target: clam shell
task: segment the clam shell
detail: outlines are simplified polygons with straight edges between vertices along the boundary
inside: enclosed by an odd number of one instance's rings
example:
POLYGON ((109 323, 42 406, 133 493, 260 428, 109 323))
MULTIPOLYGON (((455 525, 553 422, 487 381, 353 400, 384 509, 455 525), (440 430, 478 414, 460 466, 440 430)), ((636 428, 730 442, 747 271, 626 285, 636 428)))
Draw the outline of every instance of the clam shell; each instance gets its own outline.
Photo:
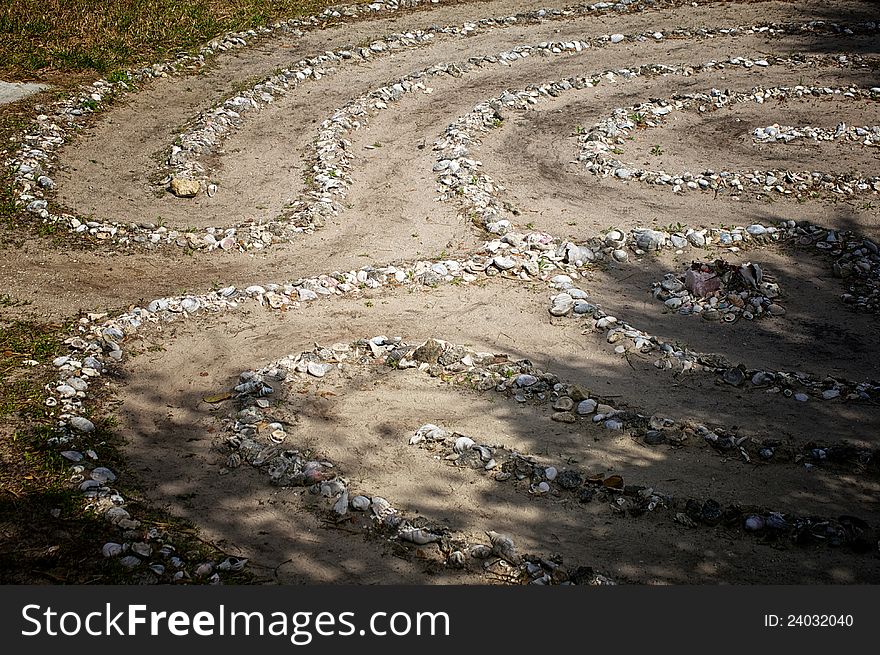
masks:
POLYGON ((422 529, 417 528, 413 529, 402 530, 399 535, 402 540, 411 542, 420 545, 424 545, 435 542, 440 541, 440 536, 422 529))
POLYGON ((365 511, 370 508, 371 504, 370 498, 360 495, 359 495, 352 498, 350 502, 352 508, 358 511, 365 511))
POLYGON ((236 572, 242 570, 246 565, 249 559, 230 556, 217 566, 218 571, 229 571, 236 572))
POLYGON ((464 436, 460 436, 456 441, 454 445, 454 451, 457 453, 463 453, 471 449, 475 444, 473 440, 468 437, 464 436))
POLYGON ((473 546, 469 549, 469 553, 471 557, 478 559, 484 559, 489 557, 493 552, 491 547, 486 545, 478 544, 473 546))
POLYGON ((492 545, 492 553, 514 565, 519 565, 520 559, 513 541, 509 536, 498 533, 494 531, 487 531, 486 533, 489 538, 492 545))
POLYGON ((123 547, 121 544, 113 542, 108 542, 103 545, 102 550, 102 555, 107 558, 119 556, 123 551, 123 547))

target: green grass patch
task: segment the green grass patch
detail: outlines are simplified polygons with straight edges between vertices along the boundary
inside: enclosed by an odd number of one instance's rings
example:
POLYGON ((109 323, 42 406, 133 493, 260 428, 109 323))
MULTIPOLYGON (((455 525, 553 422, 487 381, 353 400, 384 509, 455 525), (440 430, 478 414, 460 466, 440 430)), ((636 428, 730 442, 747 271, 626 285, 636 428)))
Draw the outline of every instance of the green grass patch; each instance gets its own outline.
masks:
POLYGON ((138 0, 16 0, 0 3, 0 77, 18 79, 51 72, 91 71, 104 75, 126 67, 151 63, 183 51, 188 51, 223 33, 257 28, 275 20, 313 14, 333 3, 326 0, 138 0))

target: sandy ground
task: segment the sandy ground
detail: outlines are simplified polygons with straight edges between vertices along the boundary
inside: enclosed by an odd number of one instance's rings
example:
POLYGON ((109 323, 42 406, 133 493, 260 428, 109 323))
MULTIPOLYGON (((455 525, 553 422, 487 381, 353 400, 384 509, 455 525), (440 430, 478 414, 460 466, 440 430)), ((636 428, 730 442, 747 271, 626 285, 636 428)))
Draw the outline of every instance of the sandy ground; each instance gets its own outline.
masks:
MULTIPOLYGON (((446 583, 489 581, 484 575, 444 570, 428 548, 423 558, 401 555, 388 544, 326 526, 310 494, 273 487, 247 466, 220 476, 224 459, 215 439, 231 407, 206 405, 203 394, 227 389, 239 372, 303 350, 380 334, 399 335, 411 343, 431 336, 523 358, 637 411, 736 427, 743 433, 796 445, 846 440, 877 449, 880 417, 875 403, 799 403, 762 392, 719 386, 709 373, 680 376, 654 368, 652 358, 622 357, 575 319, 553 319, 547 312, 548 289, 542 285, 495 280, 419 292, 389 291, 319 302, 282 315, 254 307, 173 323, 138 335, 118 376, 118 412, 132 470, 152 501, 196 522, 209 537, 281 582, 446 583)), ((880 557, 841 549, 770 544, 726 528, 685 529, 668 513, 619 518, 604 504, 579 505, 450 467, 406 443, 411 432, 427 421, 597 473, 612 472, 671 494, 822 516, 855 515, 880 526, 877 471, 825 465, 809 470, 791 461, 757 465, 726 459, 702 444, 653 447, 590 425, 552 423, 548 410, 442 384, 416 371, 364 370, 347 379, 331 376, 311 388, 274 400, 298 419, 292 441, 324 451, 358 487, 475 538, 486 528, 509 532, 528 552, 553 553, 634 583, 880 583, 880 557)), ((199 75, 156 81, 108 111, 61 152, 58 200, 72 212, 131 222, 166 221, 171 227, 229 225, 248 219, 268 220, 302 189, 309 148, 319 123, 354 97, 417 69, 528 44, 606 34, 807 20, 870 20, 871 2, 728 2, 618 16, 587 17, 497 29, 465 38, 437 38, 435 43, 356 65, 346 64, 251 117, 210 161, 222 189, 215 198, 177 199, 152 187, 158 156, 185 122, 239 88, 307 55, 401 30, 563 4, 488 0, 270 40, 223 57, 199 75)), ((0 251, 4 293, 33 304, 0 312, 62 320, 83 311, 119 309, 164 295, 206 291, 214 285, 276 282, 377 263, 466 254, 483 240, 451 202, 437 203, 430 144, 473 105, 504 91, 552 79, 647 63, 693 64, 740 55, 878 53, 876 37, 743 37, 632 43, 547 59, 533 56, 506 68, 487 66, 460 77, 431 80, 433 94, 410 94, 351 135, 354 178, 344 210, 315 233, 255 255, 216 253, 185 255, 173 247, 133 251, 64 247, 35 239, 0 251)), ((775 201, 685 193, 590 176, 577 163, 576 127, 595 123, 616 107, 681 93, 799 84, 878 86, 877 69, 775 67, 620 82, 566 94, 509 117, 473 150, 525 222, 561 238, 583 239, 606 227, 682 224, 709 226, 798 219, 880 236, 877 195, 832 202, 775 201)), ((880 379, 876 317, 852 312, 838 300, 845 290, 824 259, 804 251, 762 249, 740 254, 774 274, 785 294, 785 317, 726 325, 665 313, 649 292, 651 283, 689 263, 688 255, 649 257, 592 271, 583 286, 604 310, 665 339, 747 365, 859 380, 880 379)), ((705 117, 688 112, 628 143, 622 159, 669 170, 793 168, 878 173, 877 150, 845 144, 770 146, 751 143, 749 131, 770 124, 875 124, 877 105, 811 101, 777 106, 746 105, 705 117)))

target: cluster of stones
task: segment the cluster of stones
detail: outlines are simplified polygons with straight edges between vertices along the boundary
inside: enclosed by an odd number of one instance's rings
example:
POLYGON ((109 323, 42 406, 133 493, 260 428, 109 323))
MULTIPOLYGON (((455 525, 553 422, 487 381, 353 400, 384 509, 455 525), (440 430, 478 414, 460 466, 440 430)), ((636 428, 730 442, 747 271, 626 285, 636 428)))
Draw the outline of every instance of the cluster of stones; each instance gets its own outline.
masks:
MULTIPOLYGON (((13 184, 17 203, 46 223, 61 224, 72 232, 103 241, 111 240, 121 245, 170 243, 189 248, 246 250, 250 244, 256 249, 274 241, 273 226, 247 225, 240 230, 233 227, 212 227, 199 234, 170 229, 160 225, 86 220, 68 213, 56 213, 49 208, 49 194, 55 186, 52 174, 57 158, 56 153, 84 124, 86 118, 105 106, 110 99, 147 80, 198 70, 216 53, 244 47, 255 40, 276 32, 290 32, 297 34, 302 30, 323 26, 330 19, 356 18, 373 12, 394 11, 436 3, 441 0, 404 0, 400 2, 379 1, 368 5, 340 6, 328 9, 316 16, 279 22, 254 30, 230 33, 209 42, 195 54, 181 53, 173 60, 125 72, 119 81, 99 80, 49 107, 37 106, 38 115, 23 135, 21 147, 4 164, 13 171, 13 184)), ((604 2, 578 5, 565 10, 543 9, 501 19, 486 19, 461 27, 462 34, 472 33, 480 25, 509 25, 521 20, 550 20, 605 11, 619 11, 682 4, 673 0, 624 0, 616 3, 604 2)), ((197 193, 202 184, 183 176, 178 180, 172 179, 176 192, 186 196, 197 193)), ((196 170, 187 155, 179 153, 182 168, 196 170)), ((259 92, 260 98, 276 85, 271 80, 259 92)))
POLYGON ((674 513, 676 521, 690 527, 723 525, 740 528, 746 532, 778 539, 788 538, 799 544, 826 543, 832 546, 847 545, 860 552, 875 551, 877 536, 869 524, 855 517, 845 516, 837 518, 803 517, 762 508, 733 505, 723 508, 714 500, 681 499, 658 491, 652 487, 627 484, 621 475, 589 474, 580 470, 539 463, 535 458, 497 444, 481 444, 468 436, 430 423, 420 427, 409 439, 409 444, 418 446, 454 466, 480 471, 500 482, 510 481, 527 483, 530 495, 561 497, 574 496, 580 503, 607 502, 614 513, 637 517, 656 510, 667 510, 674 513))
POLYGON ((789 126, 782 126, 776 123, 769 126, 756 128, 753 133, 755 143, 789 143, 798 139, 808 139, 815 142, 822 141, 834 141, 841 140, 859 143, 866 146, 877 146, 880 142, 880 126, 847 126, 845 122, 840 122, 834 130, 828 128, 808 126, 799 127, 789 126))
POLYGON ((760 266, 749 262, 737 267, 721 260, 713 262, 694 262, 686 267, 684 273, 667 273, 662 281, 653 283, 652 288, 653 297, 663 302, 667 308, 682 315, 699 315, 706 320, 728 322, 734 322, 741 318, 749 320, 766 316, 783 316, 786 310, 776 302, 781 293, 777 283, 769 281, 760 266))
MULTIPOLYGON (((189 238, 182 244, 192 248, 259 249, 274 242, 288 240, 294 234, 311 231, 324 225, 327 216, 336 215, 352 181, 350 173, 353 156, 347 136, 353 131, 365 126, 371 114, 385 109, 408 93, 429 92, 424 82, 426 77, 447 75, 458 77, 488 65, 507 65, 534 55, 550 55, 577 52, 630 38, 639 41, 647 40, 649 36, 642 34, 633 37, 606 35, 593 39, 562 42, 542 42, 535 46, 526 45, 493 55, 474 57, 458 64, 437 64, 401 78, 397 81, 356 98, 339 109, 320 126, 310 170, 307 177, 308 189, 304 196, 294 200, 278 220, 251 228, 249 233, 236 237, 236 228, 226 229, 222 239, 216 239, 217 227, 201 239, 189 238)), ((223 106, 201 117, 194 126, 180 137, 180 145, 173 148, 169 162, 178 173, 185 173, 187 179, 167 177, 162 184, 170 182, 172 191, 178 195, 191 196, 199 192, 200 185, 193 179, 206 173, 197 158, 216 149, 222 137, 243 122, 241 114, 249 109, 262 107, 309 77, 317 79, 326 74, 320 65, 351 59, 368 59, 377 53, 390 52, 407 47, 417 47, 431 42, 436 34, 467 36, 483 29, 513 24, 518 20, 542 18, 539 11, 502 19, 484 19, 477 24, 467 23, 460 27, 441 27, 394 35, 375 41, 367 48, 348 48, 300 62, 300 68, 280 73, 250 90, 226 101, 223 106)), ((456 164, 440 161, 434 171, 457 172, 456 164)), ((207 191, 211 196, 216 190, 216 184, 207 184, 207 191)), ((649 38, 662 39, 662 33, 654 32, 649 38)), ((472 167, 479 164, 467 160, 466 166, 472 167)))
MULTIPOLYGON (((438 152, 438 160, 434 167, 442 200, 459 199, 465 212, 479 225, 492 232, 502 234, 510 227, 510 219, 504 204, 496 197, 503 188, 479 169, 482 164, 471 156, 469 147, 479 143, 480 134, 503 125, 503 110, 526 110, 534 104, 573 89, 591 88, 605 81, 629 80, 642 77, 669 75, 691 76, 698 72, 716 71, 725 65, 712 61, 700 66, 677 66, 655 65, 609 70, 588 76, 575 77, 531 87, 518 91, 506 91, 498 97, 480 103, 469 113, 447 127, 443 138, 435 142, 434 150, 438 152)), ((716 30, 679 30, 669 33, 668 37, 687 38, 708 38, 768 32, 774 34, 812 32, 853 33, 852 29, 820 22, 805 24, 777 24, 746 28, 728 28, 716 30)), ((729 59, 728 64, 750 69, 757 65, 761 68, 773 65, 815 64, 825 61, 839 65, 850 64, 830 57, 796 57, 754 61, 743 57, 729 59)), ((604 160, 611 148, 595 135, 601 133, 602 123, 579 136, 580 160, 587 161, 594 157, 604 160)), ((664 33, 647 32, 630 38, 620 34, 603 37, 592 45, 621 42, 628 38, 637 41, 666 39, 664 33)), ((688 174, 681 184, 694 188, 701 188, 701 183, 688 174)), ((577 42, 550 45, 552 50, 577 49, 577 42)), ((630 170, 618 164, 612 171, 620 170, 618 177, 631 178, 630 170)), ((876 30, 876 24, 861 24, 856 28, 869 31, 876 30)), ((658 108, 661 114, 672 109, 658 108)), ((628 122, 630 113, 620 119, 628 122)), ((590 43, 580 42, 581 49, 590 43)), ((620 128, 614 127, 618 135, 620 128)))
MULTIPOLYGON (((375 360, 398 369, 415 368, 453 383, 487 391, 493 390, 522 403, 553 404, 553 420, 570 423, 585 419, 611 430, 629 429, 651 445, 670 443, 684 444, 690 434, 703 440, 722 453, 736 452, 747 462, 754 456, 768 461, 787 449, 775 440, 757 441, 720 428, 684 424, 659 416, 646 417, 631 411, 616 409, 577 385, 562 383, 556 375, 536 369, 528 360, 511 361, 507 356, 479 352, 435 338, 416 345, 382 335, 348 344, 336 344, 284 358, 261 369, 244 371, 234 389, 242 407, 229 422, 225 444, 231 449, 224 472, 246 463, 265 470, 273 485, 308 487, 311 493, 328 499, 334 513, 342 517, 350 511, 360 512, 394 533, 396 539, 421 545, 439 542, 451 566, 463 566, 468 554, 481 558, 489 555, 496 544, 489 546, 443 541, 447 531, 419 519, 408 520, 380 496, 350 493, 348 481, 338 476, 332 463, 301 451, 284 449, 290 419, 268 400, 283 383, 299 378, 322 378, 333 371, 368 365, 375 360)), ((451 464, 483 471, 501 482, 526 480, 532 495, 573 493, 582 504, 596 497, 611 501, 612 510, 636 516, 661 508, 677 511, 676 521, 692 526, 698 524, 739 526, 749 532, 778 537, 788 536, 799 544, 820 539, 836 545, 848 544, 859 550, 872 543, 870 526, 855 517, 835 519, 796 516, 759 508, 731 506, 724 510, 713 500, 701 501, 677 499, 648 487, 625 485, 622 476, 590 476, 578 470, 562 470, 496 444, 480 444, 466 436, 429 424, 417 429, 408 442, 438 453, 451 464)), ((824 446, 808 445, 806 466, 829 460, 857 459, 862 465, 872 462, 875 454, 845 445, 824 446)), ((510 558, 508 562, 525 567, 527 563, 510 558)), ((804 458, 803 453, 793 459, 800 463, 804 458)))
MULTIPOLYGON (((726 383, 739 387, 749 378, 755 388, 764 388, 769 393, 780 393, 797 401, 806 402, 812 397, 826 401, 840 398, 850 401, 870 400, 880 388, 880 384, 868 381, 858 383, 831 377, 819 378, 803 373, 747 369, 743 365, 733 366, 719 357, 694 351, 686 347, 670 344, 659 337, 638 329, 616 317, 607 315, 600 306, 591 302, 586 291, 577 287, 577 274, 557 274, 549 279, 550 286, 560 292, 550 297, 550 314, 556 316, 575 316, 590 321, 590 330, 604 334, 608 343, 613 344, 615 352, 622 355, 632 351, 643 354, 655 353, 660 357, 653 363, 657 368, 687 371, 707 370, 719 374, 726 383)), ((608 233, 613 237, 623 234, 615 229, 608 233)))
POLYGON ((352 344, 339 344, 283 358, 263 369, 243 371, 232 391, 236 396, 238 411, 226 423, 223 444, 228 453, 225 466, 220 472, 226 474, 246 463, 265 472, 271 484, 283 487, 305 487, 314 496, 325 499, 329 510, 336 520, 347 518, 365 530, 384 535, 400 543, 421 546, 436 545, 444 555, 446 566, 459 569, 471 568, 471 563, 480 562, 479 569, 488 569, 500 559, 506 563, 506 575, 513 580, 538 584, 608 584, 611 580, 597 574, 586 580, 581 568, 571 573, 556 562, 537 556, 519 555, 511 537, 488 530, 489 544, 474 543, 420 516, 410 517, 383 497, 363 492, 355 493, 349 480, 339 474, 333 463, 311 452, 289 448, 285 443, 292 423, 283 411, 283 403, 273 404, 270 399, 287 381, 310 377, 321 378, 346 366, 355 366, 373 359, 377 351, 384 352, 385 337, 380 337, 352 344))
POLYGON ((748 185, 764 193, 772 192, 799 197, 818 192, 830 192, 844 195, 880 192, 880 175, 868 175, 775 169, 736 172, 707 170, 701 173, 670 174, 662 170, 651 170, 627 165, 617 157, 628 138, 639 128, 653 128, 663 125, 668 115, 674 111, 688 111, 709 112, 738 103, 751 102, 762 104, 770 100, 799 99, 835 97, 857 100, 875 100, 880 98, 880 87, 863 89, 852 86, 839 88, 797 85, 793 87, 756 88, 746 93, 735 93, 714 89, 707 93, 676 95, 670 100, 653 101, 614 110, 610 117, 595 124, 579 136, 579 159, 591 173, 667 187, 676 192, 691 190, 743 192, 748 185))
MULTIPOLYGON (((205 183, 207 172, 199 160, 201 156, 217 151, 223 138, 243 124, 243 113, 266 106, 307 80, 318 80, 333 71, 324 66, 349 60, 362 61, 405 48, 419 47, 433 42, 436 35, 455 36, 470 36, 483 30, 547 18, 547 10, 538 10, 501 18, 488 18, 458 26, 428 27, 423 30, 388 35, 363 47, 350 46, 302 60, 293 69, 284 69, 251 88, 228 99, 219 106, 198 116, 189 128, 179 135, 167 161, 171 173, 161 183, 169 184, 175 175, 201 181, 201 185, 185 185, 186 193, 178 193, 176 186, 171 188, 177 195, 194 196, 202 186, 212 195, 217 186, 205 183)), ((321 126, 322 133, 317 140, 318 162, 315 166, 313 179, 318 189, 326 195, 339 187, 340 168, 322 161, 322 154, 329 151, 333 157, 350 157, 341 135, 326 133, 342 123, 343 133, 360 127, 359 118, 365 116, 367 103, 374 110, 385 108, 385 102, 397 100, 404 93, 416 89, 400 88, 426 75, 447 73, 459 77, 473 68, 495 63, 506 65, 534 54, 544 55, 576 52, 625 40, 644 41, 650 38, 661 40, 665 37, 659 32, 628 37, 624 35, 606 35, 596 38, 563 42, 543 42, 535 46, 521 46, 494 56, 472 57, 464 65, 439 65, 401 79, 396 83, 375 91, 348 104, 321 126)), ((684 30, 675 31, 675 36, 685 36, 684 30)), ((735 35, 739 30, 733 29, 725 31, 735 35)))
POLYGON ((167 533, 154 527, 144 526, 140 520, 133 518, 127 508, 127 501, 115 485, 117 474, 109 467, 102 465, 97 450, 89 446, 96 430, 96 425, 82 414, 84 400, 90 387, 99 383, 106 367, 121 359, 122 351, 119 344, 125 336, 122 331, 108 326, 100 334, 100 338, 89 341, 80 337, 69 338, 67 343, 75 354, 58 357, 53 362, 59 373, 58 382, 48 388, 47 406, 59 408, 59 434, 51 440, 63 448, 61 455, 68 463, 68 482, 80 490, 86 502, 85 510, 102 516, 119 531, 120 541, 104 543, 100 553, 107 558, 117 558, 120 566, 137 572, 142 583, 181 582, 196 579, 213 583, 220 582, 220 571, 238 572, 246 565, 246 560, 228 558, 216 566, 212 561, 195 561, 196 553, 179 553, 167 533))
MULTIPOLYGON (((80 336, 68 339, 68 346, 79 355, 55 360, 60 376, 46 403, 52 407, 60 405, 59 435, 51 440, 65 448, 65 457, 74 462, 73 480, 93 502, 94 508, 123 531, 123 542, 106 548, 110 556, 128 557, 122 565, 134 567, 148 560, 142 554, 137 563, 125 546, 163 538, 142 536, 139 522, 129 516, 123 497, 107 483, 115 481, 115 472, 97 465, 97 454, 88 449, 84 457, 69 444, 96 430, 93 423, 81 415, 90 380, 98 379, 105 368, 122 359, 122 341, 146 324, 183 317, 193 313, 234 309, 240 302, 256 302, 274 308, 384 285, 408 282, 433 285, 458 278, 466 282, 477 278, 464 265, 450 260, 444 263, 420 262, 408 268, 385 267, 312 278, 287 287, 280 285, 252 286, 240 291, 231 286, 202 296, 156 299, 145 308, 136 308, 113 319, 104 321, 105 315, 91 315, 80 320, 80 336)), ((399 368, 419 367, 435 375, 458 375, 458 382, 482 390, 495 389, 512 396, 517 402, 553 402, 556 406, 555 421, 570 422, 586 418, 611 430, 644 426, 645 417, 616 409, 578 388, 562 385, 554 376, 537 371, 529 362, 513 362, 488 353, 476 353, 433 340, 419 346, 408 346, 399 340, 377 337, 351 345, 399 368)), ((775 442, 745 443, 722 430, 679 426, 667 419, 647 423, 661 428, 644 432, 646 443, 682 443, 691 431, 723 452, 734 448, 748 459, 747 445, 753 445, 761 458, 770 459, 779 445, 775 442)), ((725 370, 724 381, 739 386, 749 374, 753 385, 806 400, 793 390, 822 385, 821 397, 829 400, 846 391, 846 384, 831 379, 818 383, 804 377, 783 372, 747 371, 741 368, 725 370)), ((326 350, 288 362, 296 372, 320 378, 332 369, 326 350)), ((843 447, 814 447, 808 455, 809 463, 853 456, 870 462, 872 455, 843 447)), ((238 392, 256 399, 257 408, 272 390, 262 372, 242 381, 238 392)), ((636 336, 630 328, 596 309, 596 328, 636 336)), ((486 274, 509 274, 508 261, 476 257, 486 274)), ((173 580, 185 580, 192 576, 177 558, 164 570, 173 580)), ((267 437, 277 445, 285 439, 284 425, 273 425, 267 437)), ((864 398, 877 387, 857 385, 847 398, 864 398)), ((206 577, 213 564, 203 562, 191 572, 197 577, 206 577)), ((150 575, 156 575, 162 562, 150 562, 150 575)), ((567 280, 555 278, 550 283, 565 286, 567 280)), ((164 543, 154 552, 170 554, 164 543)), ((511 232, 505 239, 519 236, 511 232)), ((308 462, 300 462, 303 471, 308 462)))

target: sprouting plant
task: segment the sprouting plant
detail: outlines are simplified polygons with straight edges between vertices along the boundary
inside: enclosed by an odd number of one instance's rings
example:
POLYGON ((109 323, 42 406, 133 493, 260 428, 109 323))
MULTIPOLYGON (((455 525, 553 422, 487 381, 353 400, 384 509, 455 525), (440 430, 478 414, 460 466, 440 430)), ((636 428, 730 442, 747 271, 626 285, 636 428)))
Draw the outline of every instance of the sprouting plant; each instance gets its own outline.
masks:
POLYGON ((650 151, 652 155, 657 156, 661 156, 663 153, 661 146, 659 144, 655 144, 650 151))
POLYGON ((644 126, 646 119, 643 113, 637 112, 633 113, 629 114, 628 118, 638 127, 644 126))

